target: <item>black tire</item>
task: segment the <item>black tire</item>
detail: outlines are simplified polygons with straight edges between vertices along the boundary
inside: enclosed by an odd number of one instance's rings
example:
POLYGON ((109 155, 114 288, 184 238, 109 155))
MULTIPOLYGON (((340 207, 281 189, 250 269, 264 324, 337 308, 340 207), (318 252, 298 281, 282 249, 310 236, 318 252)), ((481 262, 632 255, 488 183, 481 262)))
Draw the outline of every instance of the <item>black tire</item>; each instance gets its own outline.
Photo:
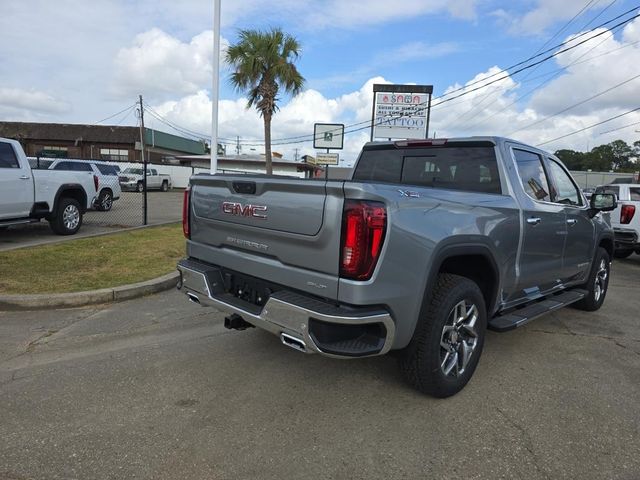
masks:
POLYGON ((631 250, 615 250, 614 253, 614 258, 620 259, 624 259, 629 257, 635 251, 631 250))
POLYGON ((610 256, 606 249, 599 247, 596 252, 587 283, 581 287, 587 291, 587 295, 581 300, 573 304, 575 308, 586 311, 594 311, 599 309, 604 302, 608 288, 610 273, 610 256))
POLYGON ((140 193, 142 193, 144 190, 144 186, 143 182, 138 182, 137 184, 136 191, 140 193))
POLYGON ((83 218, 79 203, 74 199, 69 197, 60 199, 57 209, 53 217, 49 219, 50 226, 53 232, 59 235, 73 235, 79 230, 82 223, 83 218))
POLYGON ((96 202, 96 209, 102 211, 110 211, 112 207, 113 203, 113 195, 111 191, 107 189, 101 190, 101 192, 96 202))
POLYGON ((161 191, 163 192, 167 192, 169 189, 168 185, 168 181, 163 181, 161 187, 161 191))
POLYGON ((440 274, 432 293, 430 302, 423 305, 413 338, 407 348, 400 352, 400 367, 409 384, 423 393, 442 398, 451 396, 459 392, 468 382, 476 369, 483 347, 487 322, 486 306, 482 293, 476 283, 467 278, 451 274, 440 274), (460 307, 470 322, 461 321, 457 322, 455 312, 460 307), (472 342, 473 346, 465 364, 464 353, 472 342))

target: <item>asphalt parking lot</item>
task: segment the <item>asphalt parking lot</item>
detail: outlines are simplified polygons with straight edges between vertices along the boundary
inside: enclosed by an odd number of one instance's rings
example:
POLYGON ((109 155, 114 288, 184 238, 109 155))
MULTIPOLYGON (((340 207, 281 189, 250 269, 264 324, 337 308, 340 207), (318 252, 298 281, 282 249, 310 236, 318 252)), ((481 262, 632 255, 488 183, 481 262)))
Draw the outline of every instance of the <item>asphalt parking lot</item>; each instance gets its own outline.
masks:
MULTIPOLYGON (((124 228, 129 228, 143 225, 143 198, 141 194, 134 192, 123 192, 121 197, 114 202, 112 210, 107 212, 89 211, 84 215, 82 227, 76 235, 68 236, 60 236, 53 233, 46 221, 25 225, 16 226, 0 231, 0 251, 57 242, 99 234, 115 232, 124 228)), ((160 192, 152 191, 148 192, 148 224, 150 225, 181 221, 182 213, 183 190, 175 189, 168 192, 160 192)))
POLYGON ((240 332, 224 330, 222 314, 190 304, 176 291, 108 306, 41 312, 0 312, 0 479, 142 478, 147 479, 273 479, 296 478, 357 479, 385 478, 546 479, 640 479, 640 351, 638 278, 640 255, 615 263, 607 301, 601 310, 592 314, 566 308, 507 334, 490 333, 475 377, 461 393, 445 401, 425 397, 408 388, 401 380, 393 357, 343 361, 305 355, 281 345, 276 337, 256 329, 240 332))

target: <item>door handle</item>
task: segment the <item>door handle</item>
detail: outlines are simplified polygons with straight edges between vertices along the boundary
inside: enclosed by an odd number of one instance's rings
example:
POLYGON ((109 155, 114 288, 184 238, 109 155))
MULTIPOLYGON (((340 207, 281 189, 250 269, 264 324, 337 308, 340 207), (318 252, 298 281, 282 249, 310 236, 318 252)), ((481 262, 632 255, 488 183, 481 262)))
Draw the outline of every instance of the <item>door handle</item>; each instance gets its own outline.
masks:
POLYGON ((26 180, 30 179, 31 178, 27 175, 23 175, 19 177, 19 179, 26 180))
POLYGON ((541 222, 541 218, 537 217, 531 217, 526 220, 528 224, 533 225, 535 226, 541 222))
POLYGON ((575 219, 569 219, 565 222, 569 225, 572 226, 576 224, 577 222, 577 220, 575 219))

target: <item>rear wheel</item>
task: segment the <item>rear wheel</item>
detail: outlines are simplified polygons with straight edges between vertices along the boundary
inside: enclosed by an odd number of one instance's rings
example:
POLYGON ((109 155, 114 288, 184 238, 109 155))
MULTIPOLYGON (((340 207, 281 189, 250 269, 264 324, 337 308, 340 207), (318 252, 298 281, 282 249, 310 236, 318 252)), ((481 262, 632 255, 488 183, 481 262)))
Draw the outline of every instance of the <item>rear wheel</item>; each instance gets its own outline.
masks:
POLYGON ((596 252, 596 254, 587 283, 582 287, 587 290, 587 295, 581 300, 572 305, 581 310, 590 311, 598 310, 604 302, 608 287, 610 271, 610 258, 608 253, 604 248, 600 247, 596 252))
POLYGON ((438 397, 446 397, 456 394, 467 384, 476 369, 483 347, 487 322, 484 298, 477 284, 467 278, 450 274, 439 274, 429 305, 424 306, 413 337, 408 347, 400 355, 400 366, 408 382, 419 391, 438 397))
POLYGON ((79 203, 74 198, 64 198, 60 200, 57 210, 54 215, 49 221, 50 226, 54 233, 61 235, 71 235, 76 233, 79 229, 82 223, 82 214, 79 203))
POLYGON ((136 191, 142 193, 144 190, 144 186, 143 182, 138 182, 137 184, 136 191))
POLYGON ((113 195, 110 190, 103 190, 98 198, 97 203, 97 209, 101 211, 107 211, 111 210, 113 203, 113 195))

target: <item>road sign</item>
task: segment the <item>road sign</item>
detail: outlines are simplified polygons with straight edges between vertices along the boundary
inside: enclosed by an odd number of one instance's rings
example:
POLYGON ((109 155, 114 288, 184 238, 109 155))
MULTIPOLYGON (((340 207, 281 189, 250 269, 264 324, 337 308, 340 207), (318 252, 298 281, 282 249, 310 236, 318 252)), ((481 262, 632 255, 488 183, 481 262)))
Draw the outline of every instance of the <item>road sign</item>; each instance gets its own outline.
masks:
POLYGON ((319 149, 343 149, 344 129, 344 124, 330 124, 316 123, 314 126, 314 148, 319 149))
POLYGON ((339 153, 319 153, 319 151, 316 155, 316 165, 338 165, 339 161, 339 153))

